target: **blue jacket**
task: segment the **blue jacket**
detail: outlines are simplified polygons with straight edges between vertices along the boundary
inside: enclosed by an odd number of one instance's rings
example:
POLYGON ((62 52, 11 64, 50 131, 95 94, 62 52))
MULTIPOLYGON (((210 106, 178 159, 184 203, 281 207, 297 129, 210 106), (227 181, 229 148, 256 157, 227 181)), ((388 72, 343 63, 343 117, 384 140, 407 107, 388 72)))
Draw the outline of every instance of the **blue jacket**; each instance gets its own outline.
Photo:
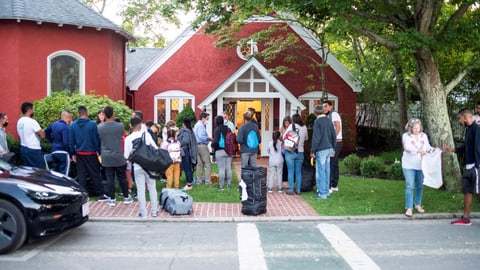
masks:
POLYGON ((95 122, 87 118, 79 118, 74 121, 70 128, 69 135, 69 148, 71 155, 75 155, 77 151, 86 152, 95 152, 100 153, 100 142, 97 130, 97 126, 95 122))
POLYGON ((464 146, 456 148, 456 153, 464 153, 465 157, 465 165, 471 164, 475 164, 475 168, 480 168, 480 127, 473 121, 472 125, 468 126, 465 133, 465 142, 464 146))
POLYGON ((48 140, 52 143, 52 152, 55 151, 60 150, 69 152, 69 145, 68 141, 69 137, 69 127, 67 123, 63 120, 61 119, 51 124, 45 131, 45 135, 48 140))

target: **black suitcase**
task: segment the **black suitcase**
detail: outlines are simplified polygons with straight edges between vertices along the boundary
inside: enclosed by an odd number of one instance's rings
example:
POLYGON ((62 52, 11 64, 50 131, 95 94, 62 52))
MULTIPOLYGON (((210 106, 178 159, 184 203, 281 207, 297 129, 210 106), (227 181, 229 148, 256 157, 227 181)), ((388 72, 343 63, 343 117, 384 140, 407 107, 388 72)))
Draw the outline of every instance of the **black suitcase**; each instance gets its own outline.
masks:
POLYGON ((242 208, 241 210, 244 215, 254 215, 254 216, 268 212, 267 211, 267 194, 266 177, 267 169, 264 167, 244 167, 241 171, 241 179, 245 182, 246 186, 246 190, 248 195, 248 199, 242 202, 242 208))
POLYGON ((304 160, 302 166, 302 175, 301 192, 309 192, 313 190, 313 188, 316 184, 316 171, 315 167, 310 164, 310 158, 304 158, 304 160))

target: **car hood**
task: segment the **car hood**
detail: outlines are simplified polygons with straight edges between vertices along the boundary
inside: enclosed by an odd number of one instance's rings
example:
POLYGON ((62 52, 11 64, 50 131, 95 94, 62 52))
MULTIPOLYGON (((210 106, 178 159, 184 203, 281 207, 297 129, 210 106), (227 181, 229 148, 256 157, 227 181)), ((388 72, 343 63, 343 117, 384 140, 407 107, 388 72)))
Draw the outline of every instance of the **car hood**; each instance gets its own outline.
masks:
POLYGON ((24 166, 12 167, 7 173, 8 173, 9 182, 16 179, 19 181, 24 181, 35 184, 47 187, 58 186, 63 186, 68 187, 76 191, 86 192, 75 180, 65 175, 56 172, 43 169, 36 168, 24 166))

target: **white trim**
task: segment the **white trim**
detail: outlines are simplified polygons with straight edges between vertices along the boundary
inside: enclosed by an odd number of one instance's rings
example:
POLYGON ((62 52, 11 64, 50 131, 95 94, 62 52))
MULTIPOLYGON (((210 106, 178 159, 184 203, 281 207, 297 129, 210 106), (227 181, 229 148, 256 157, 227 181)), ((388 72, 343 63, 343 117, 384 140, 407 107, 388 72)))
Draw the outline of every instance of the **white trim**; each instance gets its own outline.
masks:
POLYGON ((51 64, 51 60, 56 57, 61 56, 69 56, 79 61, 79 93, 84 95, 85 93, 85 68, 86 64, 85 63, 85 58, 81 55, 73 51, 69 50, 60 50, 54 52, 47 56, 47 96, 50 96, 52 94, 51 87, 51 70, 52 72, 51 64))
POLYGON ((130 82, 127 86, 131 91, 135 91, 139 89, 141 85, 169 59, 189 40, 193 37, 196 32, 189 27, 188 27, 169 45, 151 62, 151 64, 144 69, 134 78, 130 82))
MULTIPOLYGON (((131 81, 127 86, 132 91, 138 90, 143 83, 156 71, 172 56, 202 28, 199 28, 196 32, 190 27, 188 27, 168 46, 152 61, 152 63, 143 70, 134 78, 131 81)), ((265 16, 263 17, 254 17, 246 21, 247 23, 252 22, 273 22, 287 23, 292 29, 296 33, 309 45, 311 49, 315 51, 322 58, 321 49, 321 42, 309 31, 296 22, 278 20, 272 17, 265 16)), ((335 56, 326 49, 328 54, 327 63, 351 88, 355 92, 361 92, 364 86, 356 79, 353 76, 338 60, 335 56)))
POLYGON ((158 100, 160 99, 164 99, 166 100, 165 105, 165 123, 173 119, 170 119, 171 103, 171 99, 179 99, 179 112, 183 111, 184 105, 183 101, 186 99, 190 99, 191 101, 191 106, 194 111, 195 109, 195 96, 192 94, 184 91, 178 90, 168 90, 166 91, 161 93, 154 96, 154 122, 158 123, 158 100))
MULTIPOLYGON (((314 110, 314 106, 312 101, 315 100, 320 100, 322 95, 322 92, 320 91, 311 91, 313 92, 309 92, 298 97, 298 98, 300 101, 305 100, 309 101, 309 112, 313 112, 314 110)), ((338 97, 329 93, 328 94, 327 99, 330 100, 334 100, 335 102, 335 106, 334 110, 338 112, 339 110, 340 112, 339 108, 338 97)))
POLYGON ((207 97, 197 106, 201 109, 207 105, 212 104, 218 97, 243 98, 247 98, 245 95, 250 93, 252 99, 270 98, 277 98, 284 97, 296 108, 302 110, 306 108, 287 88, 270 73, 268 71, 259 61, 252 57, 207 97), (236 92, 237 88, 234 92, 225 92, 226 89, 235 83, 239 77, 249 70, 253 66, 261 76, 278 91, 278 93, 272 92, 236 92))

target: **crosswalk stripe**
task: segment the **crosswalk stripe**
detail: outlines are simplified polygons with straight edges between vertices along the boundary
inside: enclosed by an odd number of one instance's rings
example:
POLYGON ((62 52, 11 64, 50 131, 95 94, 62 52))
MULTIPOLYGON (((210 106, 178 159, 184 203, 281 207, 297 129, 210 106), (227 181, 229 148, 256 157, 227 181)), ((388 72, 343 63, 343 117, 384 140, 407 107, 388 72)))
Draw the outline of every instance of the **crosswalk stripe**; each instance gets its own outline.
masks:
POLYGON ((351 239, 339 228, 335 225, 331 224, 322 223, 317 225, 317 227, 320 231, 331 244, 334 249, 341 255, 350 266, 354 270, 361 270, 365 269, 372 270, 380 269, 378 265, 361 249, 357 246, 355 242, 351 239))
POLYGON ((260 236, 257 228, 255 224, 251 223, 239 223, 237 226, 238 251, 239 263, 239 270, 267 270, 267 266, 266 263, 263 249, 261 245, 260 236))

